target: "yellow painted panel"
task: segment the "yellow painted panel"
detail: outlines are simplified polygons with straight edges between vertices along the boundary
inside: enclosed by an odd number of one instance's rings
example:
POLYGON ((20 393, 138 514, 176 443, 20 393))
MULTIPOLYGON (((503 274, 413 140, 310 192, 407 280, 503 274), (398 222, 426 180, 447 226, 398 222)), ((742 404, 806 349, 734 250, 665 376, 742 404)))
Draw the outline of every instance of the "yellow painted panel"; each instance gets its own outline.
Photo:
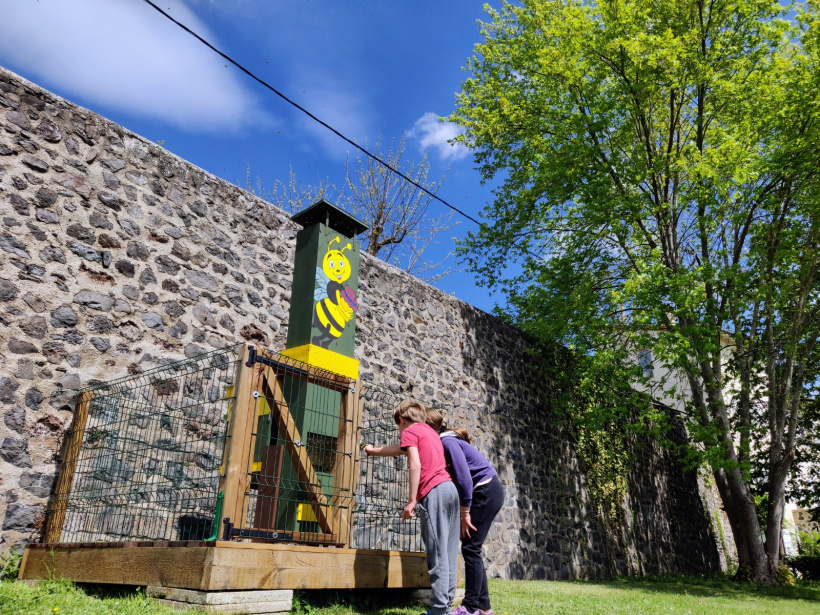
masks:
POLYGON ((283 350, 280 354, 308 364, 352 379, 358 379, 359 367, 359 362, 352 358, 312 344, 305 345, 283 350))
MULTIPOLYGON (((301 522, 317 522, 317 520, 313 506, 307 503, 298 503, 297 520, 301 522)), ((331 506, 327 506, 328 516, 330 516, 330 512, 333 507, 331 506)))
POLYGON ((271 410, 267 398, 263 397, 258 397, 259 406, 259 410, 258 415, 262 416, 270 414, 271 410))

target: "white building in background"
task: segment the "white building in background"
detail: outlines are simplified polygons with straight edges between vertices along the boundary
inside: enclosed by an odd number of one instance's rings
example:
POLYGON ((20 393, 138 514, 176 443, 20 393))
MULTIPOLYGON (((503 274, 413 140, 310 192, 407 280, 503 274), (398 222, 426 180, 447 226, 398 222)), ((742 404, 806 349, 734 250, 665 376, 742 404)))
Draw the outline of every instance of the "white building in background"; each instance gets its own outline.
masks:
POLYGON ((811 512, 806 509, 796 506, 794 506, 791 512, 794 523, 797 530, 805 532, 820 532, 820 522, 812 520, 811 512))
POLYGON ((797 506, 788 500, 785 504, 783 527, 781 533, 781 537, 784 551, 787 556, 794 556, 799 555, 799 537, 794 519, 794 513, 797 506))
MULTIPOLYGON (((651 349, 642 349, 637 352, 637 362, 641 365, 644 377, 649 380, 645 383, 636 383, 632 386, 637 390, 648 394, 656 401, 675 410, 680 414, 684 413, 686 405, 692 400, 691 391, 688 380, 682 370, 670 368, 657 361, 651 349)), ((729 334, 724 332, 721 336, 721 354, 724 371, 735 350, 734 340, 729 334)), ((738 381, 732 380, 727 383, 724 389, 724 396, 728 404, 733 395, 741 389, 738 381)))
POLYGON ((813 521, 811 513, 806 509, 787 501, 785 508, 784 519, 784 525, 782 533, 785 551, 787 555, 792 556, 799 555, 799 545, 800 541, 799 532, 820 532, 820 522, 813 521))

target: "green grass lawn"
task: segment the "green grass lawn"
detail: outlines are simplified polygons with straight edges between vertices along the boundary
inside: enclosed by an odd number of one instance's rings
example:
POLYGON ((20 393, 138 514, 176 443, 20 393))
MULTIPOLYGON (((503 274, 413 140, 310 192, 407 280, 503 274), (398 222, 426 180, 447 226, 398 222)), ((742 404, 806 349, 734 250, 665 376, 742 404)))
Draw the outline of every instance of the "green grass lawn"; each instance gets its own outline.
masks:
MULTIPOLYGON (((625 579, 601 582, 490 581, 490 590, 496 615, 538 615, 561 614, 584 615, 611 614, 688 614, 699 615, 820 614, 820 584, 767 588, 736 584, 722 578, 691 578, 676 577, 660 579, 625 579)), ((0 581, 0 615, 193 615, 197 611, 177 611, 156 605, 142 594, 131 590, 112 591, 108 588, 78 587, 66 582, 47 582, 37 586, 0 581)), ((316 615, 418 615, 422 610, 393 593, 363 591, 356 592, 301 592, 293 613, 316 615)))

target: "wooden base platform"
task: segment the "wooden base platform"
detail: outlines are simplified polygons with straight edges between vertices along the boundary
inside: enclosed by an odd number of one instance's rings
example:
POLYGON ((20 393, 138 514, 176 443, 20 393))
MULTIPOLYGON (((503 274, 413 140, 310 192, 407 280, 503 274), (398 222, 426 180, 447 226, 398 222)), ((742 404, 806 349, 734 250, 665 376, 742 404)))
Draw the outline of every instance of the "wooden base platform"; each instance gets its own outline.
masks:
POLYGON ((268 589, 424 588, 430 586, 425 554, 390 551, 377 551, 295 545, 217 541, 213 542, 32 544, 25 549, 19 579, 64 578, 79 582, 184 588, 206 591, 268 589))

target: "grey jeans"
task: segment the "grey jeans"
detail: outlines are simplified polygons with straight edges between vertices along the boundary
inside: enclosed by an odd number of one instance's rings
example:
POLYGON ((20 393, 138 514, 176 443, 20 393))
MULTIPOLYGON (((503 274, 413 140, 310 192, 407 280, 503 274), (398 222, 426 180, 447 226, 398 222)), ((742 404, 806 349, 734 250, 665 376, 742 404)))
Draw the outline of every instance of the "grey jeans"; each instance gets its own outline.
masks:
POLYGON ((436 486, 421 499, 418 506, 421 512, 421 522, 422 538, 425 544, 427 563, 431 584, 430 615, 444 615, 451 609, 456 590, 458 566, 457 561, 460 539, 459 499, 457 489, 452 481, 447 481, 436 486))

